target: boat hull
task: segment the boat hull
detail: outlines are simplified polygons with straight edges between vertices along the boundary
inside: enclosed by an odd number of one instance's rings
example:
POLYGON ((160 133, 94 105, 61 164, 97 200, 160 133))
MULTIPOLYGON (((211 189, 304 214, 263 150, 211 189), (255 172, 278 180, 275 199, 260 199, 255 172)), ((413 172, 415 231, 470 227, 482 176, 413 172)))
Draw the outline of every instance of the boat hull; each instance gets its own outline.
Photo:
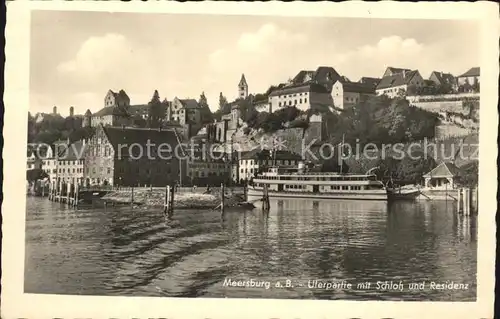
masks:
MULTIPOLYGON (((269 198, 294 198, 317 199, 326 199, 349 200, 368 200, 387 201, 388 197, 387 192, 384 190, 377 192, 372 191, 368 192, 333 192, 323 193, 301 192, 284 192, 268 190, 268 194, 269 198)), ((247 191, 247 199, 249 202, 257 200, 263 198, 263 190, 249 187, 247 191)))

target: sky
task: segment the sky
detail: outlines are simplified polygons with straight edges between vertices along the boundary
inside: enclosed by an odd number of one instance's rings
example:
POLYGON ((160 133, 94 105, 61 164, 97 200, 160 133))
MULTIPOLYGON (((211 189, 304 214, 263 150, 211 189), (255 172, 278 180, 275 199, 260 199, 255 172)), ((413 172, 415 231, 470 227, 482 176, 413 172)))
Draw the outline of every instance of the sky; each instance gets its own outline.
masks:
POLYGON ((427 78, 433 70, 448 72, 458 75, 479 64, 479 27, 474 21, 460 20, 419 20, 399 19, 295 17, 121 13, 70 11, 33 11, 31 21, 30 66, 30 113, 51 112, 54 105, 62 115, 68 115, 70 106, 74 106, 76 114, 82 114, 88 109, 95 112, 104 107, 104 97, 109 89, 116 91, 124 88, 131 100, 131 104, 146 104, 152 97, 154 90, 158 90, 161 99, 192 98, 198 100, 203 91, 207 97, 210 107, 215 111, 218 107, 218 98, 220 91, 231 101, 237 97, 239 80, 244 72, 249 88, 249 93, 264 93, 270 85, 282 83, 293 77, 301 70, 314 70, 319 66, 331 66, 354 82, 363 76, 381 77, 387 66, 418 69, 423 77, 427 78))

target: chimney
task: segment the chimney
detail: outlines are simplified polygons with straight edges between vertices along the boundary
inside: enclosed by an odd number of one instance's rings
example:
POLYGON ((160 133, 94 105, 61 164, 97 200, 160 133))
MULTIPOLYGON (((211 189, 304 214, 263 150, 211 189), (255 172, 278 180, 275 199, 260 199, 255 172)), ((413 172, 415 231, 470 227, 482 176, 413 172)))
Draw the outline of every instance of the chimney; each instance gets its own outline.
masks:
POLYGON ((73 117, 74 115, 74 108, 75 107, 71 106, 69 111, 70 113, 70 117, 73 117))
POLYGON ((407 77, 406 76, 406 70, 403 70, 402 75, 403 73, 403 78, 407 77))
POLYGON ((53 108, 53 113, 54 115, 57 114, 57 108, 55 105, 53 108))

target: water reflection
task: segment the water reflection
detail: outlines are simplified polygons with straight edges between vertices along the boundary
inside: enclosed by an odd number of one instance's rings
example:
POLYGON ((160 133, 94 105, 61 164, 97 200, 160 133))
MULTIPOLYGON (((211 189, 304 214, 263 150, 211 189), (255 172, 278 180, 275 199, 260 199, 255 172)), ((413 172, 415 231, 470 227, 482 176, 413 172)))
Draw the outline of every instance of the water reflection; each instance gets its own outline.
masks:
POLYGON ((257 208, 251 211, 226 212, 222 218, 219 211, 176 211, 171 218, 165 218, 161 210, 133 209, 129 207, 116 208, 71 210, 62 205, 29 197, 26 228, 26 292, 113 295, 303 298, 342 299, 473 300, 475 295, 477 237, 476 218, 458 215, 450 203, 423 201, 415 203, 401 202, 389 204, 381 202, 325 201, 298 199, 271 200, 271 210, 266 213, 257 208), (378 292, 372 289, 357 289, 332 291, 299 287, 293 289, 271 290, 222 286, 225 278, 239 279, 282 280, 288 279, 306 282, 310 279, 328 279, 347 280, 353 282, 396 280, 412 281, 429 280, 471 283, 472 288, 465 291, 453 291, 445 294, 439 291, 403 292, 378 292))

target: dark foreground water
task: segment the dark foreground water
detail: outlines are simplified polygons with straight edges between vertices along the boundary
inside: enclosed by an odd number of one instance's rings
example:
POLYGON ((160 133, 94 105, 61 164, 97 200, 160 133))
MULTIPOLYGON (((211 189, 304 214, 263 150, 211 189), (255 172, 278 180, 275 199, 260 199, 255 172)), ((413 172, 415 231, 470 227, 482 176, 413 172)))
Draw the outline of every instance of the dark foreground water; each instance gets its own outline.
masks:
POLYGON ((132 209, 128 207, 108 209, 67 209, 64 205, 37 198, 27 198, 25 292, 32 293, 139 296, 218 297, 242 297, 376 300, 449 300, 473 301, 476 297, 476 259, 477 253, 476 218, 457 215, 451 202, 384 203, 294 200, 272 201, 270 214, 265 215, 258 209, 247 212, 228 212, 222 222, 218 211, 176 211, 173 221, 167 223, 159 210, 132 209), (262 281, 267 282, 269 289, 263 288, 237 286, 237 280, 250 281, 239 284, 251 286, 262 281), (409 289, 408 284, 425 282, 422 288, 409 289), (393 287, 381 286, 384 281, 392 281, 393 287), (357 284, 370 282, 369 288, 357 284), (278 282, 284 287, 275 287, 278 282))

